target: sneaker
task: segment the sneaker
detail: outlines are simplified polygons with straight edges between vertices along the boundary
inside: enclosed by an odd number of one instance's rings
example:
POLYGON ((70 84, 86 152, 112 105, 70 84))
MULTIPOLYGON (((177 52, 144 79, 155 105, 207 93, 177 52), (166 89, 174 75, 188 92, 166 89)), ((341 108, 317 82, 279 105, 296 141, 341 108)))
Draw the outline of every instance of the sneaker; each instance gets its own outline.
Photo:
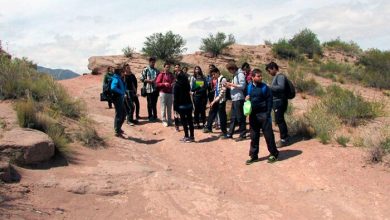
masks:
POLYGON ((184 137, 179 140, 182 142, 188 142, 186 141, 190 138, 186 137, 184 137))
POLYGON ((283 138, 285 139, 279 139, 281 140, 277 143, 277 147, 287 146, 289 143, 289 142, 288 138, 283 138))
POLYGON ((226 138, 231 139, 233 139, 233 136, 231 134, 227 134, 226 137, 226 138))
POLYGON ((115 136, 121 138, 125 138, 122 133, 115 133, 115 136))
POLYGON ((176 132, 180 132, 179 126, 175 126, 175 128, 176 132))
POLYGON ((221 134, 220 137, 220 139, 224 140, 229 138, 227 134, 221 134))
POLYGON ((138 119, 137 119, 132 122, 136 125, 140 123, 139 122, 138 119))
POLYGON ((251 164, 259 161, 258 157, 250 157, 252 158, 246 161, 246 165, 250 165, 251 164))
POLYGON ((164 122, 162 123, 164 127, 168 127, 168 123, 166 122, 164 122))
POLYGON ((131 125, 129 126, 134 126, 135 125, 134 122, 130 121, 128 121, 127 124, 131 125))
POLYGON ((124 132, 121 128, 120 131, 117 133, 124 134, 124 132))
POLYGON ((189 137, 191 138, 186 138, 188 139, 184 142, 188 143, 191 143, 195 142, 195 141, 194 137, 189 137))
POLYGON ((238 142, 243 141, 247 138, 245 137, 239 136, 241 137, 239 137, 234 141, 238 142))
POLYGON ((277 156, 271 155, 268 157, 268 163, 273 163, 277 161, 277 156))
POLYGON ((203 130, 203 133, 212 133, 212 130, 209 129, 205 127, 203 130))

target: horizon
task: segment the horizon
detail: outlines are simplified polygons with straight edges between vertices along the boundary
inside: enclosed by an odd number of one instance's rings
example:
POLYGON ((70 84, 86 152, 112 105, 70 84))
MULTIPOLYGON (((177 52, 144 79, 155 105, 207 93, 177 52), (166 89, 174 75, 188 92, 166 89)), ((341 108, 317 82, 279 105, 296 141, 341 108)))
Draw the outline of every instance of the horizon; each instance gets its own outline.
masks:
POLYGON ((9 2, 0 0, 2 7, 0 11, 0 39, 3 43, 3 48, 12 55, 18 57, 27 57, 39 65, 54 69, 69 69, 79 74, 90 72, 87 67, 89 57, 94 56, 117 55, 123 54, 121 49, 128 46, 136 48, 136 52, 140 52, 146 37, 154 33, 172 31, 176 34, 180 34, 186 41, 186 54, 198 51, 201 44, 201 39, 217 32, 222 32, 235 35, 237 44, 252 45, 264 44, 265 39, 274 42, 282 38, 290 38, 304 28, 308 28, 314 32, 322 43, 339 37, 344 41, 354 41, 363 49, 376 48, 382 50, 390 50, 390 25, 386 22, 390 17, 390 2, 369 0, 355 1, 346 0, 336 1, 280 0, 272 1, 268 0, 260 1, 247 0, 213 1, 200 0, 195 2, 173 0, 165 1, 141 2, 120 0, 113 2, 98 1, 62 0, 57 1, 43 0, 32 1, 20 0, 9 2))

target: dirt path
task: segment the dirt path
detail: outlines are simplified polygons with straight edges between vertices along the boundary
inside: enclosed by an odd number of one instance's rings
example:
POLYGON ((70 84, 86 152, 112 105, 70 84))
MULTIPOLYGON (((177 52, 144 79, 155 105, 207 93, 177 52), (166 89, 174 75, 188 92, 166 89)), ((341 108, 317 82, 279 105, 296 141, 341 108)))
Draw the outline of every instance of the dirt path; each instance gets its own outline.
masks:
MULTIPOLYGON (((281 149, 280 161, 274 164, 268 164, 265 160, 267 153, 262 138, 260 154, 263 160, 248 167, 244 163, 248 156, 249 140, 239 143, 229 140, 215 140, 216 135, 206 135, 197 130, 195 136, 198 143, 186 144, 178 142, 183 133, 176 133, 173 128, 165 128, 159 123, 150 124, 145 122, 135 127, 124 126, 125 132, 130 136, 129 140, 114 138, 112 128, 114 111, 106 108, 106 103, 99 102, 97 95, 100 90, 100 79, 96 76, 83 76, 83 77, 62 82, 73 95, 86 100, 90 116, 99 123, 99 133, 105 137, 109 145, 106 149, 94 150, 75 145, 73 157, 68 165, 35 170, 19 169, 23 177, 20 183, 6 186, 12 200, 1 203, 0 216, 12 219, 276 219, 390 219, 390 173, 387 167, 366 165, 364 150, 356 148, 343 148, 322 145, 315 140, 303 141, 281 149)), ((145 116, 145 100, 141 98, 141 116, 145 116)), ((1 109, 9 109, 9 104, 1 103, 1 109)))

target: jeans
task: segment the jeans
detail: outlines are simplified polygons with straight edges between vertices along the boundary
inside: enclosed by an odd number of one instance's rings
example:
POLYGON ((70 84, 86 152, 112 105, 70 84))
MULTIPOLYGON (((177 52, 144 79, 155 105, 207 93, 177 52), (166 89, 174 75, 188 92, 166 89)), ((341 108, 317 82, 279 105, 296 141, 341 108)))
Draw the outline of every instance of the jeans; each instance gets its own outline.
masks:
POLYGON ((157 117, 157 107, 158 95, 159 95, 157 91, 156 91, 152 93, 147 93, 147 100, 148 118, 150 119, 154 118, 155 120, 157 117))
POLYGON ((220 122, 220 126, 221 130, 225 135, 227 132, 226 126, 227 122, 226 107, 226 102, 222 102, 224 103, 215 103, 210 110, 208 119, 206 127, 208 130, 212 130, 212 125, 217 115, 219 116, 220 122))
POLYGON ((130 122, 134 121, 135 104, 134 101, 135 94, 129 91, 126 91, 127 97, 126 95, 125 102, 125 108, 127 116, 127 121, 130 122))
POLYGON ((272 128, 272 121, 270 116, 267 116, 267 113, 252 113, 249 120, 250 122, 250 126, 251 140, 250 145, 249 156, 252 158, 258 158, 259 151, 260 133, 260 129, 262 130, 264 137, 266 141, 268 150, 270 154, 276 157, 278 156, 279 152, 276 147, 274 135, 272 128))
POLYGON ((185 135, 185 137, 189 137, 194 138, 194 128, 193 123, 192 110, 185 110, 181 111, 181 110, 177 113, 179 113, 181 122, 182 123, 185 135))
POLYGON ((275 123, 278 125, 281 139, 284 139, 288 137, 288 130, 287 125, 285 120, 284 115, 287 109, 288 105, 288 100, 286 99, 278 99, 273 101, 273 107, 275 118, 275 123))
POLYGON ((123 125, 125 118, 125 112, 124 101, 124 97, 122 96, 118 96, 113 99, 113 103, 115 108, 115 112, 114 127, 115 133, 120 133, 122 125, 123 125))
POLYGON ((233 136, 235 128, 235 127, 238 123, 239 127, 240 137, 245 137, 246 135, 246 118, 244 115, 243 110, 244 100, 237 100, 239 101, 234 101, 232 102, 231 117, 230 124, 229 135, 233 136))
POLYGON ((201 122, 204 126, 205 125, 206 119, 206 110, 207 98, 205 97, 197 96, 193 96, 194 108, 195 106, 194 113, 194 120, 195 124, 199 125, 201 122))
POLYGON ((133 101, 135 105, 135 108, 136 118, 139 118, 140 114, 140 106, 139 97, 135 94, 134 98, 133 96, 133 101))
POLYGON ((160 95, 161 116, 162 122, 167 122, 168 124, 168 125, 172 124, 172 111, 173 99, 173 95, 169 93, 165 93, 161 92, 160 95))

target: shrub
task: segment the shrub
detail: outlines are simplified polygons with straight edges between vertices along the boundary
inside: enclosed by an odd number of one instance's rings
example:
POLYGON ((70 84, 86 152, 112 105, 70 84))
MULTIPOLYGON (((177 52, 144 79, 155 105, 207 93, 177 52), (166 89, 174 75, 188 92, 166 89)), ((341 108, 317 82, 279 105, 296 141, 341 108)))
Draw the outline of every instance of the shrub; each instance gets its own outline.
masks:
POLYGON ((128 46, 124 48, 123 47, 122 51, 125 57, 129 58, 133 58, 132 57, 135 52, 135 48, 130 48, 132 47, 128 46))
POLYGON ((169 31, 164 34, 162 33, 155 33, 148 37, 146 37, 146 41, 144 42, 144 46, 141 51, 148 56, 152 57, 153 56, 157 58, 165 61, 169 61, 174 62, 186 49, 184 47, 186 42, 179 34, 175 34, 171 31, 169 31))
POLYGON ((309 94, 309 95, 320 96, 324 94, 324 91, 319 83, 314 79, 313 78, 307 79, 306 74, 302 73, 304 72, 299 72, 296 70, 294 71, 293 69, 293 71, 289 73, 289 78, 294 84, 298 92, 305 92, 309 94))
POLYGON ((275 56, 282 59, 300 59, 300 56, 298 51, 285 39, 280 39, 278 42, 273 44, 272 51, 275 56))
POLYGON ((16 103, 15 109, 17 113, 17 117, 18 121, 20 127, 34 128, 36 123, 36 119, 35 114, 37 111, 38 110, 35 102, 31 100, 26 100, 28 101, 23 101, 16 103))
POLYGON ((77 135, 77 138, 85 145, 91 147, 95 147, 102 146, 105 144, 103 139, 98 135, 94 127, 93 121, 89 120, 91 119, 84 118, 79 119, 80 131, 77 135))
POLYGON ((2 118, 0 118, 0 129, 4 129, 8 126, 7 125, 6 121, 2 118))
POLYGON ((213 34, 210 34, 208 38, 203 38, 201 43, 200 50, 210 53, 214 56, 217 56, 222 53, 223 49, 224 49, 231 45, 235 43, 235 39, 233 35, 229 33, 228 37, 225 33, 219 32, 214 36, 213 34))
POLYGON ((348 142, 350 141, 350 138, 342 135, 338 136, 336 139, 337 143, 344 147, 346 147, 348 142))
POLYGON ((344 122, 353 126, 358 125, 362 120, 367 119, 371 119, 377 117, 381 112, 383 107, 380 103, 372 102, 365 101, 360 95, 356 95, 352 92, 335 85, 332 85, 327 88, 326 94, 322 100, 323 104, 327 108, 329 113, 332 113, 336 115, 344 122))
POLYGON ((350 55, 357 56, 360 55, 362 53, 362 49, 360 48, 358 44, 352 41, 348 42, 343 41, 339 38, 334 39, 336 40, 332 40, 323 43, 323 47, 325 47, 331 50, 347 53, 345 54, 350 55))
POLYGON ((325 144, 329 143, 334 133, 340 125, 340 120, 334 115, 329 113, 326 108, 322 103, 320 103, 316 105, 311 109, 305 115, 309 121, 309 124, 313 127, 316 137, 319 138, 320 142, 324 144, 325 144))
POLYGON ((271 41, 272 40, 264 40, 264 44, 267 46, 272 46, 273 45, 271 41))
POLYGON ((299 53, 307 54, 310 59, 314 57, 314 55, 322 55, 322 49, 319 41, 315 33, 314 33, 309 29, 306 28, 293 36, 293 37, 289 42, 290 46, 291 45, 299 51, 299 53))
POLYGON ((372 49, 365 52, 360 58, 359 63, 365 66, 366 70, 365 74, 362 74, 362 79, 368 86, 387 89, 390 89, 390 51, 381 51, 377 49, 372 49))

